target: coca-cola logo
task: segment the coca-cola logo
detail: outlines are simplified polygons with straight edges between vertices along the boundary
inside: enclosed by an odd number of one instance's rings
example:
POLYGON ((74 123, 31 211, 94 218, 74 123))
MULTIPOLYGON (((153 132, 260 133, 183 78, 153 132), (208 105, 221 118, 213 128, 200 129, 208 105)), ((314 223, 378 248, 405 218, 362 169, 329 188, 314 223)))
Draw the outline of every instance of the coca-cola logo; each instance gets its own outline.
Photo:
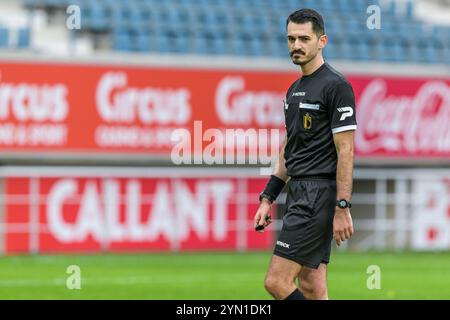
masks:
POLYGON ((370 153, 382 151, 393 153, 419 153, 423 154, 436 153, 450 153, 450 87, 446 82, 436 80, 425 82, 416 92, 413 96, 400 95, 396 96, 388 93, 388 86, 385 80, 377 79, 369 83, 361 93, 357 106, 358 129, 356 135, 356 148, 361 153, 370 153))
POLYGON ((260 126, 266 127, 270 125, 275 127, 279 127, 284 124, 283 101, 284 93, 280 92, 262 91, 253 91, 245 90, 245 78, 238 76, 229 76, 223 78, 220 82, 216 90, 215 101, 216 111, 219 118, 225 125, 251 125, 253 122, 260 126))

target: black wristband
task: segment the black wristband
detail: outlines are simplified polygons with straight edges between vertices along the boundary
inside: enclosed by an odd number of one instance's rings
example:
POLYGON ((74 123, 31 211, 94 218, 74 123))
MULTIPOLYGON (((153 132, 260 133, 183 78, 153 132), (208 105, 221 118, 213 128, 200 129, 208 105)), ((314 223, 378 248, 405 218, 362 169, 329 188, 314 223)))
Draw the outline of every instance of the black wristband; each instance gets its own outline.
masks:
POLYGON ((286 184, 284 180, 281 179, 274 175, 271 175, 269 180, 264 190, 261 194, 259 198, 260 201, 264 198, 268 199, 271 203, 273 203, 281 192, 286 184))

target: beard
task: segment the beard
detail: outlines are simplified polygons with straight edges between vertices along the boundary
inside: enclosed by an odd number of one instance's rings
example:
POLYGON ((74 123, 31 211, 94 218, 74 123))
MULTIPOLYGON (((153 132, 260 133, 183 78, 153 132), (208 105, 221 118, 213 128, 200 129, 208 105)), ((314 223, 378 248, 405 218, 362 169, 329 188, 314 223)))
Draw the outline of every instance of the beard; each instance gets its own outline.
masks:
POLYGON ((304 52, 300 50, 298 50, 290 52, 290 54, 292 61, 294 64, 302 66, 307 64, 311 61, 317 56, 318 52, 316 52, 310 55, 305 55, 305 53, 304 52), (301 55, 301 57, 297 59, 294 58, 294 55, 297 54, 301 55))

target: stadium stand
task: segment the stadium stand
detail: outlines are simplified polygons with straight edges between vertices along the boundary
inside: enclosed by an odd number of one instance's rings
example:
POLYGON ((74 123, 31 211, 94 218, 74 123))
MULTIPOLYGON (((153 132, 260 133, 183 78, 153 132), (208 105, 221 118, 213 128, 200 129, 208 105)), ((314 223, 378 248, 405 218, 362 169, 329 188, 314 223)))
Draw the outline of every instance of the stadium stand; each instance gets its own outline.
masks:
POLYGON ((16 50, 19 49, 30 49, 30 44, 31 29, 28 23, 28 19, 27 12, 20 3, 14 6, 9 6, 9 2, 3 1, 0 4, 0 12, 4 13, 0 16, 0 49, 16 50))
MULTIPOLYGON (((28 10, 45 9, 50 15, 65 10, 68 5, 79 5, 82 13, 82 29, 75 32, 75 38, 81 34, 95 36, 95 39, 107 39, 111 49, 121 52, 165 53, 251 56, 274 57, 284 57, 288 54, 279 48, 285 47, 285 37, 284 32, 286 16, 296 8, 312 6, 322 13, 326 22, 326 29, 330 38, 329 47, 325 54, 328 59, 414 63, 450 63, 450 27, 443 25, 428 25, 414 16, 414 3, 410 1, 399 1, 305 0, 301 1, 255 0, 121 0, 114 1, 104 0, 27 0, 23 2, 28 10), (382 21, 380 30, 371 30, 366 27, 367 9, 373 3, 380 4, 382 11, 382 21), (345 35, 339 30, 346 30, 345 35)), ((27 47, 29 43, 29 31, 23 30, 20 36, 19 47, 27 47)), ((0 47, 4 47, 6 40, 2 37, 0 47)), ((0 29, 2 35, 7 31, 0 29)))

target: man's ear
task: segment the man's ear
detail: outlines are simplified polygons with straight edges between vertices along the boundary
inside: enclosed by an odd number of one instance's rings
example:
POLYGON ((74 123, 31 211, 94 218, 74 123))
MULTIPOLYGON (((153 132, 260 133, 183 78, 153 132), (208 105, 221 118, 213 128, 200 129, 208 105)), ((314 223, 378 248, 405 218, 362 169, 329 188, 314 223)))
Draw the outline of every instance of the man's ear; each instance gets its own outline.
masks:
POLYGON ((328 41, 328 39, 326 35, 325 34, 321 36, 320 35, 319 42, 319 48, 322 49, 325 47, 328 41))

